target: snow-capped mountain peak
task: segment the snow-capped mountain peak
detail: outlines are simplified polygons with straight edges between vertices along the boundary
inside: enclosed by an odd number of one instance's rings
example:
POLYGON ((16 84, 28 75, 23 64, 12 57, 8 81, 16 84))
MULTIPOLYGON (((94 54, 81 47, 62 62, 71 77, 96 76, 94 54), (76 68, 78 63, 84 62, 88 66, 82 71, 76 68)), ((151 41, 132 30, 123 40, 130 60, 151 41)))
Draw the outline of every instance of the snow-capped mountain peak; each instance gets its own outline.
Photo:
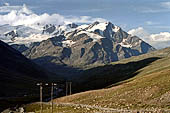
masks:
POLYGON ((56 57, 61 60, 56 60, 57 63, 61 62, 68 65, 76 65, 80 63, 86 65, 96 63, 107 63, 134 56, 146 53, 154 50, 154 48, 142 40, 138 37, 130 35, 119 27, 115 25, 110 22, 95 22, 91 24, 76 25, 75 23, 60 25, 55 25, 49 24, 42 27, 41 23, 36 25, 39 29, 30 27, 22 26, 8 27, 10 26, 0 26, 0 39, 9 43, 14 47, 20 48, 20 51, 24 52, 31 58, 36 58, 48 55, 56 57), (5 28, 9 35, 14 36, 13 39, 8 36, 6 36, 1 32, 6 30, 3 29, 5 28), (20 45, 25 46, 22 50, 20 45), (44 28, 41 31, 40 28, 44 28))
POLYGON ((0 31, 1 29, 0 35, 0 39, 7 43, 11 44, 16 44, 23 45, 23 44, 28 47, 34 43, 34 42, 38 42, 39 43, 50 38, 56 38, 55 43, 60 46, 63 47, 70 47, 74 46, 78 44, 82 41, 88 39, 87 43, 89 41, 93 43, 100 43, 104 40, 108 40, 114 44, 115 45, 119 45, 122 47, 128 48, 132 48, 140 46, 143 42, 142 40, 137 37, 129 35, 129 34, 124 31, 119 27, 115 25, 110 22, 95 22, 93 23, 88 25, 88 24, 79 25, 79 26, 73 23, 66 24, 62 25, 57 25, 47 24, 42 27, 41 23, 36 25, 37 28, 30 27, 26 26, 15 26, 9 27, 9 25, 7 26, 0 26, 0 31), (7 32, 4 31, 9 31, 7 32))
POLYGON ((109 24, 106 22, 101 23, 97 22, 93 22, 95 23, 89 25, 87 29, 89 29, 86 31, 94 31, 98 29, 102 31, 103 31, 107 28, 105 27, 109 24))
POLYGON ((154 48, 142 40, 138 37, 129 35, 128 33, 124 31, 119 27, 109 22, 94 22, 94 23, 87 25, 81 25, 77 27, 73 27, 73 28, 68 25, 58 26, 55 31, 60 30, 63 32, 58 33, 53 37, 44 41, 41 42, 36 46, 27 50, 25 54, 30 58, 35 59, 43 56, 43 57, 47 55, 50 56, 54 56, 55 60, 51 61, 54 63, 54 62, 64 64, 71 66, 85 65, 98 64, 108 63, 119 60, 124 58, 128 58, 132 56, 136 56, 142 54, 155 50, 154 48))
POLYGON ((120 29, 121 28, 117 26, 113 26, 115 27, 111 29, 115 32, 118 32, 120 29))
POLYGON ((95 23, 91 24, 87 27, 87 31, 92 32, 90 31, 94 32, 95 30, 99 30, 103 32, 104 31, 108 29, 112 29, 113 32, 115 32, 119 31, 120 27, 114 25, 110 22, 93 22, 95 23))

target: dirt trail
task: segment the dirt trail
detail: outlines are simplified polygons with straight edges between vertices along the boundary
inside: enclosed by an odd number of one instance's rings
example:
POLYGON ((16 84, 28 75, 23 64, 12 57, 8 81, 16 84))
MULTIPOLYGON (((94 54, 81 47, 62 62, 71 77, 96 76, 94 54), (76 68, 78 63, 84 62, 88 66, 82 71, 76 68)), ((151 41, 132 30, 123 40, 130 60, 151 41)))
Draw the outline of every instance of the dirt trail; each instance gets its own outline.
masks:
POLYGON ((70 106, 80 108, 84 108, 97 109, 102 113, 139 113, 137 112, 142 113, 170 113, 170 110, 166 109, 148 109, 134 110, 120 109, 106 108, 101 107, 97 106, 87 105, 81 104, 67 103, 53 103, 57 105, 70 106))

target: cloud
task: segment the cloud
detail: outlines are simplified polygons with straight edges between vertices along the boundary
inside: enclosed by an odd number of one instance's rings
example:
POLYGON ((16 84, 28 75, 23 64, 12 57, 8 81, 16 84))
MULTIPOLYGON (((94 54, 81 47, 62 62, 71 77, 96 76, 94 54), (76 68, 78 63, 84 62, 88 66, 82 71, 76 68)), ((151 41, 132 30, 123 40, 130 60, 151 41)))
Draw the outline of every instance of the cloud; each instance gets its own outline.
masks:
POLYGON ((133 29, 128 31, 128 33, 134 36, 143 37, 141 38, 145 41, 148 41, 148 36, 150 36, 150 34, 146 31, 145 31, 143 27, 139 27, 135 29, 133 29))
POLYGON ((170 26, 159 25, 155 25, 157 26, 153 26, 156 28, 163 29, 168 29, 169 31, 170 27, 170 26))
POLYGON ((170 2, 162 2, 161 5, 162 7, 170 9, 170 2))
POLYGON ((170 12, 170 2, 162 2, 159 4, 159 8, 157 9, 150 9, 150 11, 147 11, 153 13, 166 12, 170 12))
POLYGON ((170 12, 170 9, 166 9, 160 8, 162 9, 155 9, 147 8, 142 10, 139 12, 146 13, 157 13, 166 12, 170 12))
POLYGON ((51 15, 46 13, 38 15, 39 14, 36 14, 31 10, 24 4, 23 6, 4 6, 0 7, 0 12, 6 14, 1 14, 0 17, 0 25, 7 24, 14 26, 19 25, 23 25, 30 26, 38 23, 43 24, 51 24, 60 25, 68 23, 73 23, 71 22, 78 23, 90 23, 96 21, 106 21, 105 19, 99 18, 93 18, 89 16, 78 16, 80 17, 72 16, 65 16, 58 14, 51 14, 51 15))
POLYGON ((68 17, 65 17, 64 19, 66 23, 72 22, 75 23, 91 23, 97 21, 102 22, 107 21, 105 19, 101 18, 93 18, 89 16, 81 16, 79 17, 72 16, 68 17))
POLYGON ((152 21, 151 21, 146 21, 145 24, 150 25, 157 25, 160 24, 152 21))
POLYGON ((23 7, 21 6, 1 6, 0 9, 0 13, 8 13, 12 11, 13 10, 19 10, 23 7))
POLYGON ((5 6, 9 6, 10 4, 6 2, 7 3, 4 3, 5 6))
POLYGON ((143 7, 141 10, 140 8, 140 12, 145 13, 157 13, 166 12, 170 12, 170 2, 160 2, 159 4, 155 4, 153 8, 153 6, 147 7, 143 7))
POLYGON ((166 41, 170 41, 170 32, 161 32, 158 34, 151 34, 150 36, 153 41, 163 42, 166 41))
POLYGON ((138 28, 130 30, 131 31, 128 31, 129 34, 134 35, 139 37, 156 48, 159 49, 167 47, 170 47, 170 32, 161 32, 157 34, 149 34, 144 28, 140 27, 138 27, 138 28))

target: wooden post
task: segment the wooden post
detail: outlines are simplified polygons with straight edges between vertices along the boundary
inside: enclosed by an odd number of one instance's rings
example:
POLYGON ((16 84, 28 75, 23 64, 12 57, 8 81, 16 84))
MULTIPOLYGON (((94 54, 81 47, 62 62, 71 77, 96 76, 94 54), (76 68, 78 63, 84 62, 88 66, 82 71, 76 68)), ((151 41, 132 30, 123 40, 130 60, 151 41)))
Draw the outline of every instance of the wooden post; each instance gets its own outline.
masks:
POLYGON ((72 85, 71 87, 72 83, 71 81, 70 84, 70 96, 72 93, 72 85))
POLYGON ((51 91, 51 106, 52 108, 51 113, 53 113, 53 96, 54 84, 52 82, 51 91))
POLYGON ((67 93, 68 89, 68 82, 66 82, 66 97, 68 93, 68 91, 67 93))
POLYGON ((41 109, 40 113, 42 113, 43 109, 42 100, 42 92, 43 88, 41 83, 40 85, 40 109, 41 109))

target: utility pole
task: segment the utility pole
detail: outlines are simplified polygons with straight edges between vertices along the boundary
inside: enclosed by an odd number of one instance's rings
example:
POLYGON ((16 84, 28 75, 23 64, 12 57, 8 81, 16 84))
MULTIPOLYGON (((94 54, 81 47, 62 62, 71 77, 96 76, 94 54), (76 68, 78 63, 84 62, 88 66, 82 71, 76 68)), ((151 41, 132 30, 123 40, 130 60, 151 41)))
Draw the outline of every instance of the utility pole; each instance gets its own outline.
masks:
POLYGON ((66 97, 68 93, 68 91, 67 93, 68 89, 68 82, 66 80, 66 97))
POLYGON ((72 93, 72 85, 71 87, 72 83, 71 81, 70 84, 70 96, 72 93))
POLYGON ((41 84, 40 87, 40 99, 41 109, 41 113, 42 113, 43 109, 42 100, 43 96, 42 98, 43 94, 42 93, 43 88, 41 84))
MULTIPOLYGON (((40 86, 40 113, 44 112, 43 111, 43 102, 42 104, 43 99, 42 101, 43 95, 43 83, 37 83, 37 86, 40 86)), ((51 83, 51 110, 52 108, 51 113, 53 113, 53 100, 54 90, 54 86, 58 85, 55 83, 51 83)), ((66 81, 66 87, 68 91, 68 86, 66 81)), ((48 86, 50 84, 47 83, 44 85, 48 86)), ((67 92, 66 93, 67 95, 67 92)))
POLYGON ((52 83, 51 86, 51 106, 52 108, 51 113, 53 113, 53 96, 54 90, 54 86, 58 85, 54 83, 52 83))
POLYGON ((53 93, 54 87, 52 82, 51 91, 51 100, 52 112, 50 113, 53 113, 53 93))
POLYGON ((43 88, 42 83, 37 83, 38 86, 40 86, 40 113, 42 113, 43 109, 42 100, 42 92, 43 88))

